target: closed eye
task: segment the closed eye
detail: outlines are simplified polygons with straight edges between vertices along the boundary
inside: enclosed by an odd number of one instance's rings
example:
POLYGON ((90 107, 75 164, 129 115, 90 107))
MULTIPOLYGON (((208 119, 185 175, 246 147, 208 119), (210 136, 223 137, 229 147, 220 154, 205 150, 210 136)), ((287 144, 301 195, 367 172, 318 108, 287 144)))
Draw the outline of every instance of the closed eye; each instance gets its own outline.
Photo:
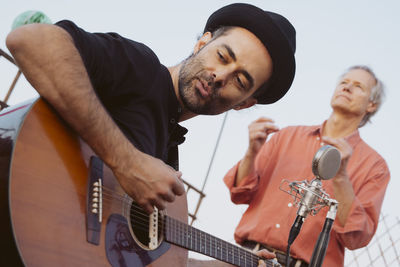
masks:
POLYGON ((227 61, 223 54, 221 52, 217 51, 217 55, 218 55, 220 61, 224 63, 227 63, 227 61))
POLYGON ((239 85, 242 89, 245 89, 245 86, 239 76, 236 76, 236 79, 239 85))
POLYGON ((355 85, 357 88, 364 89, 362 85, 358 83, 355 84, 355 85))

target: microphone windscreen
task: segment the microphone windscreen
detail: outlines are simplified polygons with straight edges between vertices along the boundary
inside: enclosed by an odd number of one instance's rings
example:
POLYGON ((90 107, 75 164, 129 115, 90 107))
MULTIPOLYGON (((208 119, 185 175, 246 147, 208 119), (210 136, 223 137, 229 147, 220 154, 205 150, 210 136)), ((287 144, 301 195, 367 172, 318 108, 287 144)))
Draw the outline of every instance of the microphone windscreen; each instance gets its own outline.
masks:
POLYGON ((341 163, 341 158, 340 153, 336 147, 329 145, 325 145, 318 150, 315 155, 312 162, 312 170, 315 176, 321 178, 319 179, 327 180, 332 178, 336 175, 341 163))

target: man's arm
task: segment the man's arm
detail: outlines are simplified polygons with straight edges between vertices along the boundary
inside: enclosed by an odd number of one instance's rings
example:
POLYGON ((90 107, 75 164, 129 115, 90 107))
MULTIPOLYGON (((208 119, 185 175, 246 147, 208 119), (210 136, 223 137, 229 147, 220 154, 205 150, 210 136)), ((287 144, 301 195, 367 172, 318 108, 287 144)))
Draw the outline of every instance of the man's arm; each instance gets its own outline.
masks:
POLYGON ((262 146, 265 142, 269 134, 275 132, 279 130, 277 126, 273 124, 273 120, 268 118, 262 117, 255 121, 250 124, 248 128, 249 130, 249 146, 247 150, 245 155, 241 161, 239 165, 235 182, 235 186, 239 185, 242 180, 249 175, 254 172, 254 165, 255 159, 262 146))
POLYGON ((269 152, 262 149, 269 134, 278 130, 278 128, 274 125, 272 120, 264 117, 262 117, 251 123, 248 128, 249 130, 249 146, 244 157, 240 160, 241 161, 228 171, 224 178, 224 182, 230 191, 231 201, 236 204, 249 204, 254 194, 258 189, 259 179, 256 167, 257 158, 263 161, 265 160, 264 156, 260 157, 259 153, 268 154, 269 152))
POLYGON ((175 195, 180 195, 184 193, 184 188, 180 180, 181 173, 174 170, 160 160, 139 151, 124 135, 101 104, 93 88, 80 55, 70 35, 63 29, 57 26, 42 24, 31 24, 16 29, 8 35, 6 42, 8 48, 27 79, 43 98, 47 100, 93 149, 114 172, 124 190, 140 204, 147 212, 151 212, 154 205, 161 209, 165 208, 165 201, 173 202, 175 195))
POLYGON ((332 180, 334 192, 335 199, 339 202, 337 214, 336 218, 341 226, 344 226, 352 206, 355 196, 355 194, 347 172, 347 168, 348 162, 352 154, 352 149, 348 143, 343 139, 335 139, 327 137, 323 137, 323 141, 327 143, 336 147, 340 151, 341 157, 341 164, 339 169, 336 175, 332 180))

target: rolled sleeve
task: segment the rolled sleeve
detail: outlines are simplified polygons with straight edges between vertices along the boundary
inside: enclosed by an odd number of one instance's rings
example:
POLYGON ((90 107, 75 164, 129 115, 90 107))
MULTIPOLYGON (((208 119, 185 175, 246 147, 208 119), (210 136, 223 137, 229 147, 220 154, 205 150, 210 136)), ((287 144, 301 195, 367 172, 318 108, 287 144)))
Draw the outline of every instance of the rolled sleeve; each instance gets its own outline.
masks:
POLYGON ((249 204, 251 200, 254 195, 254 193, 258 188, 259 178, 257 174, 251 174, 246 177, 235 187, 235 182, 239 165, 240 165, 240 161, 228 171, 224 178, 224 182, 228 188, 230 192, 231 197, 231 201, 236 204, 249 204))
POLYGON ((365 184, 362 187, 359 194, 357 194, 352 204, 348 217, 344 226, 340 226, 337 222, 334 227, 337 237, 341 244, 351 250, 363 247, 368 245, 376 231, 378 225, 380 212, 385 193, 389 180, 390 175, 387 169, 383 172, 380 172, 371 179, 365 184))

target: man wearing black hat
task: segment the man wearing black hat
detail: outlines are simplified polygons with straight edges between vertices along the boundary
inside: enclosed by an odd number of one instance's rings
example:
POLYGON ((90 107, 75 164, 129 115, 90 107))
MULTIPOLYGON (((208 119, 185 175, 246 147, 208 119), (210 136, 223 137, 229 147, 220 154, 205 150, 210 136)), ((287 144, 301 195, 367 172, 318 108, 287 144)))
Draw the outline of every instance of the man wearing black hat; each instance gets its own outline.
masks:
POLYGON ((7 36, 7 45, 25 76, 42 97, 46 99, 81 136, 114 172, 124 190, 132 197, 149 213, 156 207, 163 209, 167 202, 173 202, 176 195, 183 195, 184 189, 179 179, 177 145, 183 142, 186 130, 177 123, 201 114, 218 114, 231 109, 239 110, 257 104, 271 104, 284 96, 293 81, 295 70, 295 30, 288 20, 280 15, 246 4, 232 4, 219 9, 210 16, 205 27, 203 36, 197 41, 191 56, 178 65, 168 68, 162 65, 155 54, 145 45, 125 38, 115 33, 88 33, 70 21, 60 21, 55 25, 33 24, 20 27, 7 36))

